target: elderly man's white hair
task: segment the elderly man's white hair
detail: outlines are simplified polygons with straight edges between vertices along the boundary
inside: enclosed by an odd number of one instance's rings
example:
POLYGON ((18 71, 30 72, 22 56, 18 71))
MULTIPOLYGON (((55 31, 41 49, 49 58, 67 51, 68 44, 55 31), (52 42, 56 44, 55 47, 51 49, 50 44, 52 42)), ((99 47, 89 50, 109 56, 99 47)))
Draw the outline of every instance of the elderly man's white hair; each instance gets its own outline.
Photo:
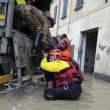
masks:
POLYGON ((47 17, 51 17, 51 15, 50 11, 44 11, 45 16, 47 17))

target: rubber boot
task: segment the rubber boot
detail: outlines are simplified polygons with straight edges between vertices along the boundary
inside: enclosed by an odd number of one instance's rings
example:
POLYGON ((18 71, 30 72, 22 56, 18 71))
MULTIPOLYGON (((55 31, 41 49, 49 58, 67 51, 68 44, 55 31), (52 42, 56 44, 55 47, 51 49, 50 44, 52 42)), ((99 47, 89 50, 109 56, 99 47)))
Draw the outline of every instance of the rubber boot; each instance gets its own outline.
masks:
POLYGON ((40 46, 41 42, 42 39, 43 35, 44 34, 38 33, 37 33, 35 37, 35 40, 34 40, 32 53, 34 55, 38 55, 40 53, 40 49, 41 45, 40 46))

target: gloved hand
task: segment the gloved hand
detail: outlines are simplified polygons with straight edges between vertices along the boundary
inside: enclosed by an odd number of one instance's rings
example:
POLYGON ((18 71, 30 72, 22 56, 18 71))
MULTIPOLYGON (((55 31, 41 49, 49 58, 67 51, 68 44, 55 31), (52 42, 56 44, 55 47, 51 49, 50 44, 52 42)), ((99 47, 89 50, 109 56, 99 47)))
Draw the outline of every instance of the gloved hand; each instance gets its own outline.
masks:
POLYGON ((75 73, 74 76, 76 78, 78 78, 78 82, 76 83, 81 84, 82 84, 83 81, 78 73, 75 73))

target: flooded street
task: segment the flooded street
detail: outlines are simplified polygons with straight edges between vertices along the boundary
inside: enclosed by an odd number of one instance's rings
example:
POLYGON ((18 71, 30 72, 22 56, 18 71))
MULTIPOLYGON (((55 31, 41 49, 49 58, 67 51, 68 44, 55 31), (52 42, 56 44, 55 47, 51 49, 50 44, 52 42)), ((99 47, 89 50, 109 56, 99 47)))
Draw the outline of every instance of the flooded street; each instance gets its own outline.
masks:
MULTIPOLYGON (((86 74, 85 77, 85 81, 82 85, 83 91, 81 97, 77 100, 70 101, 64 100, 52 101, 48 101, 43 98, 43 92, 45 84, 41 83, 37 85, 35 82, 29 85, 28 84, 24 86, 19 89, 12 91, 6 94, 1 94, 0 97, 0 110, 110 110, 110 83, 105 82, 101 80, 95 79, 93 78, 91 74, 86 74)), ((35 81, 36 77, 35 78, 34 76, 33 81, 35 81)))

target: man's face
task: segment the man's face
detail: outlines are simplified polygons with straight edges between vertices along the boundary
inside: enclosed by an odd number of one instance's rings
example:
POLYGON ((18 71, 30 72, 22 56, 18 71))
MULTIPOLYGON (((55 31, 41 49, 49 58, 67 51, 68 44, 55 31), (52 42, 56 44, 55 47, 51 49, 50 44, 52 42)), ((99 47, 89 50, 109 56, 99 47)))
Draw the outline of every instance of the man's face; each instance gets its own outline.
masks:
POLYGON ((67 47, 67 45, 64 39, 60 39, 62 40, 59 40, 58 48, 62 50, 66 49, 67 47))

